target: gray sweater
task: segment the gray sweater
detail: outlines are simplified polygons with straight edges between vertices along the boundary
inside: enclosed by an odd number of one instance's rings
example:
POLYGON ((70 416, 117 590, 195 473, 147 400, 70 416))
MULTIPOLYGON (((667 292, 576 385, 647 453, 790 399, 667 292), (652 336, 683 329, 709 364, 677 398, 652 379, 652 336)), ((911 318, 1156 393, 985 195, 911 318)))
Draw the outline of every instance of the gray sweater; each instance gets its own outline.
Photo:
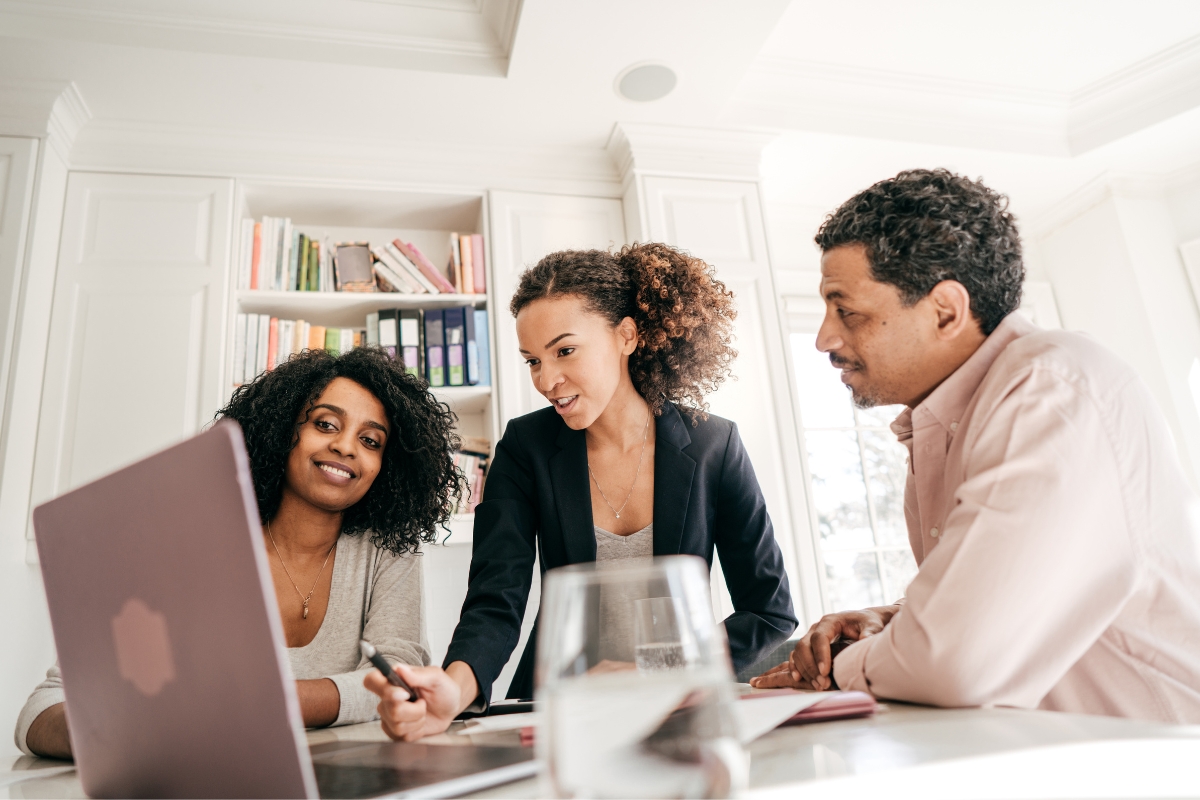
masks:
MULTIPOLYGON (((389 662, 428 666, 430 659, 423 603, 423 572, 421 556, 410 554, 398 557, 371 544, 369 534, 339 537, 333 571, 330 600, 322 626, 307 646, 287 649, 293 675, 297 679, 330 678, 340 692, 340 710, 335 725, 345 725, 375 720, 378 698, 362 686, 363 677, 373 668, 360 654, 359 639, 369 639, 389 662)), ((31 756, 25 740, 31 723, 46 709, 65 700, 58 665, 48 669, 46 680, 34 690, 19 715, 15 735, 16 746, 31 756)))

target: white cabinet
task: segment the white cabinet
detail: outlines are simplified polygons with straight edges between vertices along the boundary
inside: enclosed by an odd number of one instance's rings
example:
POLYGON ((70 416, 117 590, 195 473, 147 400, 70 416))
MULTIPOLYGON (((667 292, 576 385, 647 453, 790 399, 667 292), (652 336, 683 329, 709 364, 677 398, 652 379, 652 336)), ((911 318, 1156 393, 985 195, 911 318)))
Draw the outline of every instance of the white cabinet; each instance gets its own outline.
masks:
MULTIPOLYGON (((736 422, 762 488, 789 575, 795 610, 800 619, 819 617, 821 608, 814 550, 807 523, 804 486, 791 398, 791 380, 768 255, 758 188, 756 182, 639 175, 638 197, 646 227, 645 238, 681 248, 713 265, 721 281, 734 292, 737 314, 734 343, 739 355, 733 365, 734 378, 709 397, 711 412, 736 422)), ((714 605, 720 618, 733 611, 721 580, 714 579, 714 605)))
MULTIPOLYGON (((522 272, 549 253, 567 249, 607 249, 625 244, 625 231, 621 201, 615 199, 493 191, 489 198, 491 217, 494 295, 497 299, 494 320, 495 338, 493 372, 496 377, 502 431, 508 420, 549 404, 533 387, 528 370, 520 356, 513 317, 508 311, 508 305, 522 272)), ((529 637, 540 604, 540 580, 534 578, 519 642, 493 688, 493 697, 504 697, 529 637)))
POLYGON ((210 419, 224 396, 221 367, 233 181, 224 179, 73 173, 68 181, 34 467, 33 500, 36 504, 193 434, 210 419))
POLYGON ((498 375, 499 407, 502 430, 509 419, 531 412, 548 404, 532 385, 527 368, 519 355, 514 321, 507 307, 523 271, 551 252, 567 249, 607 249, 624 245, 626 240, 621 200, 612 199, 495 191, 490 193, 494 294, 497 299, 494 313, 496 337, 494 374, 498 375))
POLYGON ((30 138, 0 137, 0 402, 7 406, 8 388, 18 312, 18 307, 32 197, 38 140, 30 138))

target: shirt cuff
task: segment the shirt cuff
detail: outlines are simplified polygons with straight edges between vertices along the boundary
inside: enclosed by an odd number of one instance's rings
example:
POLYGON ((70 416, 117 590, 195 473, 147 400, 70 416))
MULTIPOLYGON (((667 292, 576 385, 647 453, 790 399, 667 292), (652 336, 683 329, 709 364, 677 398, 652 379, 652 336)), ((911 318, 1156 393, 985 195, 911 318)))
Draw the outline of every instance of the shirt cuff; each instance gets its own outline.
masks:
POLYGON ((869 649, 875 637, 871 636, 856 642, 842 650, 834 660, 832 669, 833 677, 839 688, 844 691, 859 691, 871 693, 870 685, 865 675, 865 664, 869 649))
POLYGON ((34 756, 27 746, 27 738, 28 732, 34 721, 46 710, 55 705, 65 702, 65 694, 61 688, 44 688, 34 692, 20 712, 15 733, 15 744, 25 755, 34 756))

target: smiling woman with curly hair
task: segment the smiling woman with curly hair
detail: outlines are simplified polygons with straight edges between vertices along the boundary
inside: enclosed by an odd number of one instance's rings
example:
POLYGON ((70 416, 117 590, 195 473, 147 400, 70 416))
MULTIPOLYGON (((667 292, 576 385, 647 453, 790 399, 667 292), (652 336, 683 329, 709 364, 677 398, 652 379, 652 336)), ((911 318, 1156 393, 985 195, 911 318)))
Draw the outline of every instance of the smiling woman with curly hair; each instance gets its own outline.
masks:
MULTIPOLYGON (((797 627, 783 561, 759 485, 734 423, 707 413, 705 398, 729 376, 733 358, 734 297, 704 260, 663 243, 634 244, 615 251, 563 251, 550 254, 522 275, 511 303, 522 358, 528 365, 533 386, 552 406, 509 421, 496 450, 482 503, 477 507, 468 595, 442 668, 399 669, 424 702, 408 704, 377 675, 368 676, 367 685, 384 697, 379 711, 387 734, 407 740, 443 730, 460 711, 483 709, 490 700, 492 685, 517 645, 537 559, 544 570, 581 562, 647 559, 655 555, 692 554, 711 564, 717 553, 736 612, 724 621, 735 668, 751 666, 797 627)), ((601 595, 597 602, 598 647, 586 666, 609 670, 634 666, 632 599, 601 595)), ((536 633, 523 653, 509 689, 509 698, 532 696, 536 633)))
POLYGON ((322 350, 302 352, 238 390, 217 416, 238 421, 244 433, 277 596, 306 725, 348 724, 374 718, 376 701, 361 683, 371 668, 359 651, 359 639, 368 639, 390 662, 420 665, 430 662, 424 627, 420 544, 434 541, 437 527, 448 519, 463 488, 451 455, 457 444, 452 413, 429 393, 427 386, 378 348, 358 348, 336 357, 322 350))
MULTIPOLYGON (((359 348, 338 356, 320 351, 304 351, 237 390, 216 418, 236 420, 244 434, 278 606, 305 724, 309 727, 362 722, 376 718, 377 699, 362 683, 373 668, 360 652, 359 640, 367 639, 392 664, 427 665, 431 659, 425 632, 420 544, 434 541, 437 527, 448 519, 464 487, 450 455, 457 446, 452 413, 432 396, 424 382, 405 373, 403 367, 378 348, 359 348)), ((17 743, 28 754, 71 757, 60 672, 55 666, 27 703, 18 721, 17 743)))

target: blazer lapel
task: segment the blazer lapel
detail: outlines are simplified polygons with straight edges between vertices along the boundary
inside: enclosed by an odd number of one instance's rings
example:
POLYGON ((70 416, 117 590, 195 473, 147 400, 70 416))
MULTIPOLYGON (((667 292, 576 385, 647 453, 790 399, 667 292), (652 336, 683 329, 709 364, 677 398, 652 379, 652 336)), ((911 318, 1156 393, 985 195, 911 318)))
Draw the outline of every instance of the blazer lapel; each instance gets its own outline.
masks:
POLYGON ((654 520, 653 551, 655 555, 674 555, 680 552, 696 462, 682 450, 692 443, 686 421, 673 404, 668 403, 656 424, 656 448, 654 474, 654 520))
POLYGON ((559 451, 549 462, 550 472, 565 550, 570 563, 594 562, 596 558, 596 546, 592 515, 585 435, 583 431, 575 431, 563 423, 557 439, 559 451))

